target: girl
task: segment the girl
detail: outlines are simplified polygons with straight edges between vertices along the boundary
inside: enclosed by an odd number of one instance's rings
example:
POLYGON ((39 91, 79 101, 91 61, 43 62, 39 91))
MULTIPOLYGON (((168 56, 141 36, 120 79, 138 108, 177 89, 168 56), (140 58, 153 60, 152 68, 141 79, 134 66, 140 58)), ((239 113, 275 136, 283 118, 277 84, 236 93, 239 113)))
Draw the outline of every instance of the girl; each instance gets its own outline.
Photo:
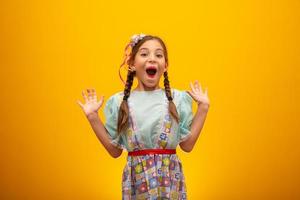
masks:
POLYGON ((125 55, 124 61, 121 66, 128 63, 128 73, 124 91, 116 93, 107 100, 104 110, 106 121, 104 125, 98 116, 98 111, 104 101, 104 96, 101 96, 98 102, 95 89, 87 89, 87 95, 82 91, 85 104, 77 101, 84 112, 98 138, 110 155, 115 158, 119 157, 124 149, 128 151, 127 162, 123 170, 122 185, 122 199, 126 200, 131 199, 187 199, 185 180, 180 159, 176 153, 176 148, 178 144, 184 152, 190 152, 193 148, 198 138, 205 121, 209 106, 209 101, 206 88, 204 92, 197 81, 190 84, 191 90, 186 92, 170 88, 167 70, 168 70, 168 56, 166 47, 164 43, 159 37, 149 35, 139 34, 132 37, 130 42, 125 49, 125 53, 131 47, 131 52, 125 55), (192 106, 192 99, 197 102, 198 107, 195 115, 193 117, 192 106), (138 84, 136 88, 131 91, 131 87, 135 76, 137 78, 138 84), (159 87, 159 82, 162 75, 164 75, 164 88, 159 87))

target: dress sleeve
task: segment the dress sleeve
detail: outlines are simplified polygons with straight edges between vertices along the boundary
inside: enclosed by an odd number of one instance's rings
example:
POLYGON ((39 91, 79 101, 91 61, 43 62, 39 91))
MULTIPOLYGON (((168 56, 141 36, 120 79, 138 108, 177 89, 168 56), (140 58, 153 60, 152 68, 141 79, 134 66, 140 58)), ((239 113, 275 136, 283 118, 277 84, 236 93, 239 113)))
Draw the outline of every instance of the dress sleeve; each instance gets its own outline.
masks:
POLYGON ((111 143, 117 147, 121 149, 124 149, 124 145, 123 144, 121 135, 117 133, 117 129, 118 115, 119 105, 118 100, 116 96, 111 96, 107 101, 104 108, 104 113, 106 121, 104 125, 108 133, 109 138, 111 139, 111 143))
POLYGON ((179 105, 179 115, 180 119, 179 124, 179 142, 181 142, 185 140, 190 134, 191 126, 193 118, 192 104, 193 100, 191 96, 185 91, 182 91, 180 100, 179 105))

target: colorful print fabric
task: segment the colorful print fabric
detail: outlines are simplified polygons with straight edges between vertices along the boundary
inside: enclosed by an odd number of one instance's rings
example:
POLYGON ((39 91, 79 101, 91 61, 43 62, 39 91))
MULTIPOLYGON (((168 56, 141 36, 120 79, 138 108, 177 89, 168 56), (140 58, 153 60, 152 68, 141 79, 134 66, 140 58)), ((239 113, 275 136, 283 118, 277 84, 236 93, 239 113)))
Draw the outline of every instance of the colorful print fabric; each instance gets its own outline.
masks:
MULTIPOLYGON (((132 93, 128 102, 129 106, 129 127, 126 131, 120 135, 116 134, 116 126, 118 109, 122 99, 122 94, 118 93, 108 100, 104 111, 107 120, 105 126, 109 133, 113 144, 120 148, 130 151, 159 148, 160 149, 175 149, 179 143, 187 138, 190 134, 190 128, 193 116, 192 109, 192 99, 186 92, 182 92, 178 90, 172 90, 175 104, 181 121, 178 125, 168 112, 168 102, 165 97, 164 90, 156 90, 152 92, 132 93), (141 120, 142 114, 151 107, 154 113, 145 115, 144 119, 141 120), (149 131, 145 129, 145 124, 148 118, 151 122, 149 125, 149 131), (138 105, 142 100, 143 104, 138 105), (140 106, 145 106, 144 110, 140 106)), ((181 162, 177 154, 151 154, 139 156, 128 156, 126 164, 123 170, 122 183, 122 200, 131 200, 142 199, 151 200, 175 199, 182 200, 187 199, 187 194, 184 175, 181 162)))
POLYGON ((148 154, 150 155, 138 156, 127 156, 127 163, 123 171, 122 186, 122 200, 145 199, 149 200, 170 199, 174 200, 181 199, 187 199, 185 182, 184 175, 183 175, 181 162, 176 154, 148 154))

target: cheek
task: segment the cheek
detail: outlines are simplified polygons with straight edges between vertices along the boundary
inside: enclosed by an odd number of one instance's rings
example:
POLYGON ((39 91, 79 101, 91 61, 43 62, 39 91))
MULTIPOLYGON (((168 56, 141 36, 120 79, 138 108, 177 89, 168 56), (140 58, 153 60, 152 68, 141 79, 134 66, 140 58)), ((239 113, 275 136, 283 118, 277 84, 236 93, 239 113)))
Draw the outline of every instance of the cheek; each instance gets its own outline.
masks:
POLYGON ((136 68, 136 76, 141 78, 145 76, 146 74, 146 72, 140 68, 136 68))
POLYGON ((165 60, 163 60, 160 62, 163 67, 167 66, 166 65, 166 64, 165 60))
POLYGON ((146 58, 140 56, 136 56, 135 61, 135 63, 141 63, 145 62, 146 58))
POLYGON ((167 68, 167 66, 165 62, 162 62, 161 65, 160 70, 163 71, 167 68))

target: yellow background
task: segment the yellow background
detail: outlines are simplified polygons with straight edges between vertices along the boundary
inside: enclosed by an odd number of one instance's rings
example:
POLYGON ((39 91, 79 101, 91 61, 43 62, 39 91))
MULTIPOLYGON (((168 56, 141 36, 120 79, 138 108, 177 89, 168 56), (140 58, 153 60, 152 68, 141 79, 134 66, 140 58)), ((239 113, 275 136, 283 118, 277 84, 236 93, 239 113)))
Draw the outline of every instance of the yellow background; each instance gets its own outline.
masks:
MULTIPOLYGON (((145 33, 161 36, 168 46, 170 63, 169 74, 171 87, 187 90, 190 81, 197 80, 208 89, 211 105, 203 131, 192 153, 179 152, 186 179, 189 199, 196 200, 282 200, 300 199, 299 187, 300 183, 299 113, 300 47, 300 2, 296 0, 281 1, 277 0, 215 1, 66 1, 22 1, 4 1, 0 2, 1 110, 1 132, 0 199, 121 199, 121 177, 126 158, 125 152, 117 159, 110 157, 97 139, 76 100, 82 100, 81 91, 90 87, 95 87, 98 94, 105 95, 105 99, 116 92, 124 89, 118 77, 118 69, 123 57, 123 50, 130 37, 136 33, 145 33)), ((98 112, 103 120, 103 108, 98 112)))

